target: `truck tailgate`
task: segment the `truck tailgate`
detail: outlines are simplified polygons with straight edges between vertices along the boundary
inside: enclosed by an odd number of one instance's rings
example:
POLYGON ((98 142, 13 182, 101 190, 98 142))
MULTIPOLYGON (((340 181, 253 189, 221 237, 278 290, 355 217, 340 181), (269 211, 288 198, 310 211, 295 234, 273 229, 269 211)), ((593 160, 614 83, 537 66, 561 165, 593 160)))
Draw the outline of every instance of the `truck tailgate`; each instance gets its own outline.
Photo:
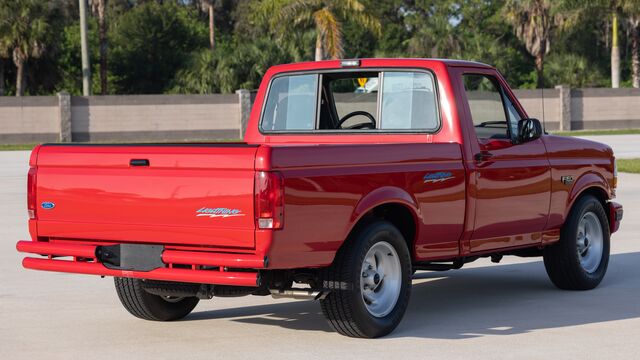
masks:
POLYGON ((246 248, 254 248, 254 162, 257 146, 238 143, 223 144, 111 145, 46 145, 41 147, 37 157, 37 236, 70 239, 90 239, 121 242, 175 244, 246 248))

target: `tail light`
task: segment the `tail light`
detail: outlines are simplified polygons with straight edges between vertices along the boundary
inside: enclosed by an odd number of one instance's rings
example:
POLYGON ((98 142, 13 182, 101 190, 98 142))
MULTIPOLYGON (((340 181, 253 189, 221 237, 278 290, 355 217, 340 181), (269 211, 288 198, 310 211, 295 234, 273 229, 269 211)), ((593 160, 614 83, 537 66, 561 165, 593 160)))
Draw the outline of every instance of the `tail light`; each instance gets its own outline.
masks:
POLYGON ((284 180, 281 174, 277 172, 272 172, 258 171, 255 176, 255 215, 258 229, 281 229, 283 226, 284 212, 284 180))
POLYGON ((28 172, 27 183, 27 204, 29 219, 36 219, 36 187, 37 185, 36 168, 31 166, 28 172))

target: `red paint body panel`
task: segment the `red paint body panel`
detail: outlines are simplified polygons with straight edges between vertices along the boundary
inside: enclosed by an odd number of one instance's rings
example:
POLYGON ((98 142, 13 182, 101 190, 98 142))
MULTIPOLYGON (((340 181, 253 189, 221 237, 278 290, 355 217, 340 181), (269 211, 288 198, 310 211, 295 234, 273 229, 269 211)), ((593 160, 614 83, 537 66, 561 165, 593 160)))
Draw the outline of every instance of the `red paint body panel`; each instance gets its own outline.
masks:
POLYGON ((96 261, 96 251, 97 245, 93 244, 64 242, 53 242, 19 241, 16 246, 18 251, 48 256, 48 259, 24 258, 23 266, 30 269, 107 276, 116 276, 173 281, 226 285, 249 286, 255 286, 259 285, 258 271, 246 272, 211 270, 199 270, 199 266, 206 265, 220 268, 247 269, 260 269, 265 267, 265 259, 254 255, 188 251, 182 251, 166 249, 162 254, 162 260, 169 267, 161 268, 146 272, 110 269, 96 261), (72 257, 72 260, 54 260, 53 257, 72 257), (192 269, 177 268, 173 265, 190 265, 192 269))
POLYGON ((610 147, 593 141, 557 136, 545 136, 544 139, 552 169, 552 192, 548 228, 560 227, 574 202, 585 189, 594 188, 598 189, 606 199, 614 199, 613 178, 613 153, 610 147), (569 186, 563 184, 560 180, 563 175, 572 175, 575 181, 569 186))
POLYGON ((194 283, 240 286, 257 286, 259 281, 257 272, 224 272, 212 270, 198 270, 161 268, 147 272, 108 269, 102 264, 95 262, 81 262, 58 260, 30 258, 28 257, 23 259, 22 266, 28 269, 59 272, 73 273, 93 275, 122 277, 194 283))
POLYGON ((95 258, 96 246, 91 246, 72 244, 56 244, 48 242, 24 241, 19 241, 16 246, 16 249, 20 252, 24 252, 44 255, 63 256, 69 256, 87 258, 95 258))
MULTIPOLYGON (((65 256, 87 255, 87 248, 74 248, 73 243, 95 249, 96 244, 140 243, 165 245, 164 262, 191 265, 193 270, 168 267, 144 273, 109 270, 97 262, 25 259, 25 267, 45 270, 219 284, 256 284, 257 274, 197 270, 201 265, 249 269, 284 269, 328 266, 354 227, 376 207, 392 204, 409 213, 415 226, 411 249, 414 261, 444 260, 525 247, 539 247, 558 240, 562 224, 575 200, 585 191, 598 194, 605 202, 615 197, 613 152, 608 146, 583 140, 547 135, 529 143, 515 144, 505 140, 477 141, 462 81, 463 73, 480 73, 496 77, 523 118, 527 115, 500 74, 490 66, 468 62, 419 59, 362 59, 360 69, 420 69, 431 71, 436 79, 441 126, 435 133, 346 133, 324 132, 281 134, 262 134, 258 126, 269 83, 279 73, 340 70, 340 61, 311 62, 276 66, 268 70, 257 94, 243 143, 162 145, 38 146, 33 152, 29 164, 37 169, 36 203, 53 202, 54 209, 37 208, 36 219, 28 221, 33 244, 19 243, 20 251, 65 256), (276 230, 258 229, 254 215, 255 171, 277 171, 284 180, 284 228, 276 230), (243 215, 224 217, 197 216, 200 208, 236 209, 243 215), (425 181, 425 175, 437 172, 451 173, 446 180, 435 182, 425 181), (494 156, 488 160, 476 160, 474 154, 489 150, 494 156), (148 159, 148 166, 129 166, 133 159, 148 159), (571 184, 562 183, 561 176, 574 176, 571 184)), ((612 232, 618 229, 623 207, 610 202, 610 224, 612 232)))
POLYGON ((309 260, 314 267, 330 264, 335 253, 358 220, 366 213, 378 205, 393 203, 401 204, 411 210, 417 225, 414 256, 416 260, 443 257, 455 257, 458 253, 458 240, 462 232, 464 223, 464 170, 459 144, 437 144, 322 145, 300 146, 272 146, 271 167, 285 176, 285 207, 286 225, 284 229, 275 232, 269 259, 274 267, 299 267, 309 260), (425 183, 422 178, 427 172, 450 171, 454 179, 438 183, 425 183))
POLYGON ((38 189, 36 202, 50 201, 57 205, 51 210, 38 209, 38 235, 44 237, 90 239, 114 241, 171 244, 191 244, 230 247, 254 248, 253 190, 255 146, 193 146, 43 146, 38 154, 38 189), (196 211, 202 207, 216 208, 221 207, 242 209, 242 215, 221 219, 198 215, 196 211), (147 159, 150 165, 145 167, 130 167, 131 159, 147 159))
POLYGON ((623 206, 618 203, 614 202, 610 202, 609 205, 610 230, 612 234, 617 231, 620 227, 620 223, 623 217, 623 206))

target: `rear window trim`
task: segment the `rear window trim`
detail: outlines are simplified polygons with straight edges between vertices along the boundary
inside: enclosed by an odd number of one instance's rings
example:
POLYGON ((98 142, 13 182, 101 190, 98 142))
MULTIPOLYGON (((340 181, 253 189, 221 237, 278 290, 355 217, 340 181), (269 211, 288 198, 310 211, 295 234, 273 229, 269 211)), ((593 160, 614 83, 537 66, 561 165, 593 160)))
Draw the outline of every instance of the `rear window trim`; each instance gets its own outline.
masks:
MULTIPOLYGON (((436 74, 432 69, 407 67, 360 67, 358 68, 322 69, 282 72, 275 75, 271 78, 267 87, 261 108, 258 129, 259 133, 263 135, 334 135, 338 134, 353 135, 370 135, 393 134, 422 134, 433 135, 438 133, 442 128, 442 117, 440 103, 439 83, 436 74), (437 122, 437 127, 430 129, 362 129, 340 130, 323 130, 317 129, 319 118, 319 103, 321 95, 321 85, 322 75, 328 73, 344 73, 347 72, 376 72, 380 73, 389 72, 411 72, 426 73, 431 75, 433 80, 434 85, 437 122), (317 74, 318 88, 316 95, 316 104, 314 129, 308 130, 264 130, 262 126, 264 121, 264 112, 273 81, 281 77, 287 76, 306 75, 317 74)), ((377 107, 381 107, 380 101, 378 101, 377 107)), ((377 91, 381 93, 381 88, 377 91)), ((376 123, 376 127, 380 126, 376 123)))

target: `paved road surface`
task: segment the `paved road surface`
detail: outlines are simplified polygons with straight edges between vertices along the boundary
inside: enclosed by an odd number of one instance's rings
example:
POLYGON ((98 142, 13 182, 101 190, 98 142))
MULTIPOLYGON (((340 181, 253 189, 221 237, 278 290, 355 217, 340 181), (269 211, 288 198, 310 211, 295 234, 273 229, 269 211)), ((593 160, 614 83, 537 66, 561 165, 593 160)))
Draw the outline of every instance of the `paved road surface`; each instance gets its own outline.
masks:
POLYGON ((20 255, 15 252, 14 241, 27 238, 24 173, 28 155, 24 152, 0 152, 0 352, 3 359, 126 359, 137 358, 160 359, 328 359, 339 358, 360 359, 512 359, 516 356, 521 359, 638 359, 640 355, 640 222, 640 175, 621 174, 618 198, 626 207, 625 220, 619 233, 614 235, 609 273, 599 288, 588 292, 571 292, 556 290, 547 279, 542 263, 537 259, 507 258, 498 266, 485 261, 478 261, 461 270, 441 273, 421 272, 416 275, 410 306, 403 322, 391 336, 375 340, 350 339, 331 332, 320 313, 319 304, 309 301, 274 300, 269 297, 228 298, 202 302, 186 320, 172 323, 152 323, 132 318, 120 307, 110 278, 29 271, 20 268, 20 255))

